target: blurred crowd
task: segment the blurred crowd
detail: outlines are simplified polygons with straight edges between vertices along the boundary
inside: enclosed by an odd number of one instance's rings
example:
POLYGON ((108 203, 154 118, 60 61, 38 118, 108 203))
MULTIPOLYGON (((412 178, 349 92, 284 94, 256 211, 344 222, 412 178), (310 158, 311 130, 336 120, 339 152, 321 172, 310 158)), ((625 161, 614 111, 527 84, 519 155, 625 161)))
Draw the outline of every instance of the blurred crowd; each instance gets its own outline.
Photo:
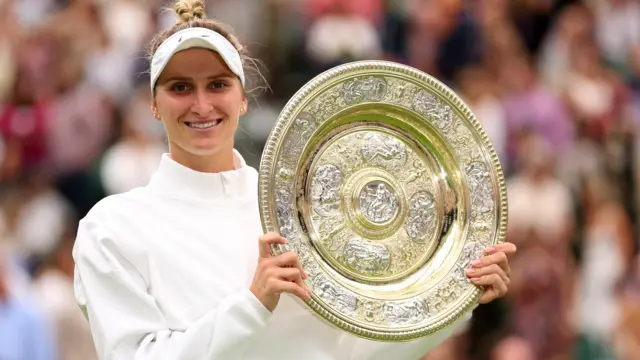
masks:
MULTIPOLYGON (((432 74, 455 90, 474 111, 494 144, 507 176, 509 203, 508 240, 517 244, 520 251, 512 261, 512 279, 509 297, 477 309, 471 327, 430 353, 423 359, 480 360, 640 359, 640 263, 638 253, 640 186, 640 0, 207 0, 208 16, 229 24, 254 57, 260 60, 269 88, 251 91, 250 112, 242 119, 235 146, 256 168, 267 136, 285 102, 313 76, 336 65, 358 59, 387 59, 407 64, 432 74)), ((176 21, 167 0, 0 0, 0 359, 96 359, 87 325, 73 298, 73 261, 71 254, 77 222, 101 198, 145 184, 167 147, 162 126, 151 117, 145 46, 153 34, 176 21)))

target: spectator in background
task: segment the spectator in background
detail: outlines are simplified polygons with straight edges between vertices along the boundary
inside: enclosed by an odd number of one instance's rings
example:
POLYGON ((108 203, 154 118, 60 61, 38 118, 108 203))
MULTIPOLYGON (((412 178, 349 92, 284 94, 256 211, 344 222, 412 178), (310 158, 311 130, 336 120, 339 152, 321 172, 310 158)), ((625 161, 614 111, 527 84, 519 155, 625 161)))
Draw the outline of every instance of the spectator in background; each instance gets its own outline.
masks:
POLYGON ((12 2, 6 1, 0 1, 0 103, 6 102, 13 92, 13 85, 15 81, 16 74, 15 45, 17 41, 15 21, 13 14, 12 2))
POLYGON ((593 30, 593 22, 591 14, 585 6, 581 4, 572 4, 561 11, 556 22, 547 34, 541 46, 541 50, 538 57, 538 67, 542 83, 557 94, 561 93, 566 82, 566 78, 571 68, 572 57, 571 56, 572 52, 575 47, 590 41, 591 34, 593 30))
MULTIPOLYGON (((630 88, 633 92, 633 97, 632 101, 637 105, 640 100, 640 45, 636 45, 630 52, 629 55, 630 73, 628 81, 630 88)), ((640 105, 637 109, 640 111, 640 105)))
POLYGON ((484 67, 478 66, 472 66, 462 70, 458 75, 457 88, 458 93, 471 109, 487 133, 502 163, 506 163, 507 157, 506 151, 507 129, 504 109, 500 100, 499 95, 491 75, 484 67))
POLYGON ((90 330, 87 320, 76 304, 74 296, 73 280, 74 272, 74 263, 71 252, 75 233, 75 226, 68 226, 55 247, 47 258, 35 277, 33 286, 44 314, 51 325, 54 338, 56 342, 61 360, 98 360, 90 330))
POLYGON ((624 73, 628 70, 628 54, 629 50, 636 46, 640 45, 640 3, 636 0, 584 0, 584 3, 589 6, 595 18, 595 34, 603 55, 609 65, 618 70, 624 73))
MULTIPOLYGON (((573 348, 573 332, 571 318, 572 298, 569 293, 571 289, 571 271, 563 260, 566 256, 559 255, 558 246, 548 241, 548 235, 533 226, 522 230, 522 235, 519 239, 519 256, 515 260, 512 267, 514 290, 511 296, 513 300, 512 327, 520 342, 524 340, 528 345, 528 350, 534 353, 533 359, 558 360, 564 360, 569 358, 573 348)), ((524 348, 521 353, 527 353, 524 348)), ((510 359, 521 359, 514 357, 510 359)))
POLYGON ((14 296, 21 298, 29 295, 31 278, 27 270, 27 265, 22 250, 22 243, 17 235, 17 225, 22 199, 22 193, 15 191, 10 191, 0 198, 0 256, 4 257, 0 262, 4 262, 4 281, 7 282, 14 296))
POLYGON ((569 189, 554 176, 555 163, 553 150, 541 135, 527 130, 520 134, 519 143, 520 162, 516 174, 508 179, 507 183, 509 198, 509 218, 508 237, 517 244, 524 244, 532 231, 552 250, 558 260, 567 261, 569 256, 570 243, 573 236, 575 221, 573 210, 574 199, 569 189))
POLYGON ((509 336, 499 342, 491 353, 491 360, 536 360, 536 355, 531 343, 520 337, 516 336, 509 336))
POLYGON ((46 141, 48 131, 51 125, 51 97, 53 93, 53 84, 45 74, 53 71, 52 54, 52 45, 49 38, 44 36, 44 33, 36 31, 15 46, 16 75, 11 86, 11 93, 4 102, 0 102, 0 134, 5 140, 11 150, 19 160, 17 167, 9 174, 5 173, 6 180, 17 181, 17 177, 21 171, 32 171, 45 165, 48 156, 46 141))
POLYGON ((601 65, 599 49, 592 43, 573 44, 570 53, 570 64, 561 93, 573 118, 579 126, 583 127, 587 137, 595 142, 603 143, 613 127, 620 121, 621 109, 621 95, 616 75, 601 65))
POLYGON ((507 141, 508 160, 507 167, 514 166, 516 161, 524 155, 518 149, 519 134, 531 130, 540 136, 548 148, 547 153, 561 153, 569 148, 574 140, 574 125, 564 104, 550 91, 545 88, 540 81, 536 72, 527 58, 522 56, 506 58, 501 64, 499 81, 501 82, 503 102, 507 121, 508 136, 507 141))
MULTIPOLYGON (((313 21, 318 18, 335 12, 335 6, 338 5, 342 7, 344 11, 363 19, 377 27, 381 22, 383 18, 383 14, 382 11, 385 5, 385 0, 354 0, 350 1, 334 0, 302 0, 306 2, 305 7, 306 7, 309 21, 313 21)), ((401 0, 395 3, 402 3, 406 1, 401 0)))
POLYGON ((618 300, 618 287, 631 268, 636 246, 632 237, 631 226, 628 216, 621 205, 617 190, 609 180, 601 173, 592 173, 585 180, 582 203, 585 209, 585 228, 582 246, 582 258, 576 298, 579 328, 582 335, 580 351, 586 353, 582 356, 609 356, 613 351, 614 334, 621 320, 621 315, 618 300))
POLYGON ((32 300, 23 296, 16 296, 9 277, 7 257, 2 248, 0 248, 0 335, 0 359, 56 360, 59 358, 53 342, 49 327, 41 313, 36 308, 32 300))
POLYGON ((640 257, 636 255, 633 263, 624 279, 617 288, 617 292, 620 309, 620 319, 615 330, 612 345, 617 360, 634 360, 640 358, 640 257))
POLYGON ((136 95, 129 104, 124 114, 122 133, 120 139, 106 150, 101 163, 100 176, 107 194, 115 194, 124 192, 139 186, 146 185, 159 164, 159 160, 162 154, 167 151, 167 147, 162 145, 162 141, 164 131, 159 123, 155 121, 149 111, 150 96, 148 86, 139 86, 136 95))
POLYGON ((413 66, 433 75, 443 82, 451 84, 454 80, 458 71, 467 66, 480 61, 483 49, 478 26, 476 21, 467 10, 461 0, 420 0, 409 2, 408 12, 410 27, 408 34, 408 63, 413 66))
POLYGON ((517 171, 507 182, 509 198, 509 221, 507 237, 516 243, 523 252, 516 258, 512 269, 516 286, 513 293, 513 319, 515 332, 530 343, 537 359, 565 359, 572 349, 573 331, 571 324, 575 270, 571 247, 576 222, 573 211, 574 199, 568 187, 554 176, 555 165, 553 148, 545 138, 533 130, 525 129, 518 138, 518 166, 513 170, 517 171), (556 314, 552 317, 540 314, 556 314))
POLYGON ((53 186, 50 178, 40 171, 26 174, 17 190, 19 197, 13 225, 13 234, 17 244, 16 249, 27 266, 30 273, 40 259, 55 248, 67 222, 75 218, 75 211, 67 201, 53 186))
POLYGON ((380 36, 372 23, 366 19, 352 12, 346 1, 332 1, 329 11, 317 18, 309 27, 307 42, 307 51, 311 60, 315 63, 319 71, 323 71, 338 64, 351 61, 380 58, 382 53, 380 36))

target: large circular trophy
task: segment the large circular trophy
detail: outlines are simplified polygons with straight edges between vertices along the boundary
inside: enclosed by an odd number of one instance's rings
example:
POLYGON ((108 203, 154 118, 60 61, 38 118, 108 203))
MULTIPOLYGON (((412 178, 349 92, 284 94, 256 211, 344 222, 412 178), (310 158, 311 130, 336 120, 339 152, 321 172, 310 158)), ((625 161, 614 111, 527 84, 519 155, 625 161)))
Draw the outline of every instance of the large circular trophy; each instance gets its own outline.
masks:
POLYGON ((303 87, 286 105, 268 139, 261 162, 259 187, 260 209, 264 230, 278 232, 289 240, 286 245, 274 247, 272 252, 295 251, 309 276, 305 283, 313 290, 308 306, 325 320, 344 330, 365 338, 390 341, 404 341, 428 335, 445 327, 474 308, 482 291, 469 282, 464 272, 488 245, 504 241, 507 219, 507 203, 504 179, 498 158, 485 132, 468 107, 447 87, 432 77, 411 67, 384 61, 364 61, 338 66, 318 76, 303 87))

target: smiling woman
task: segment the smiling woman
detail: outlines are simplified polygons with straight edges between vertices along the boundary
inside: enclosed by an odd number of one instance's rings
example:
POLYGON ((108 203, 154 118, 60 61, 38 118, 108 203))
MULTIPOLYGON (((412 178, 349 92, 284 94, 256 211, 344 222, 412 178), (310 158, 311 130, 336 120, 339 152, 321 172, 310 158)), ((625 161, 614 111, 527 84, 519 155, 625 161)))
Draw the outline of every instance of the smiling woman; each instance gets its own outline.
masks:
POLYGON ((242 85, 238 77, 231 72, 220 55, 209 50, 192 48, 175 54, 168 63, 156 83, 153 105, 154 113, 163 123, 168 136, 172 158, 179 163, 196 170, 209 172, 233 170, 233 145, 234 134, 237 128, 239 116, 245 112, 247 101, 242 90, 242 85))
POLYGON ((247 102, 244 91, 245 79, 243 65, 249 63, 238 40, 223 25, 205 18, 201 0, 192 2, 179 2, 176 6, 176 11, 180 17, 178 24, 155 37, 151 43, 150 55, 152 60, 151 66, 153 103, 152 108, 155 117, 163 123, 169 139, 171 155, 176 162, 199 171, 210 172, 233 170, 233 141, 239 117, 246 112, 247 102))
MULTIPOLYGON (((159 166, 146 186, 103 199, 80 221, 73 253, 75 264, 75 295, 89 322, 96 349, 101 359, 153 360, 204 359, 324 360, 335 359, 417 359, 462 327, 468 320, 468 315, 435 334, 418 340, 401 343, 386 343, 366 340, 338 330, 315 316, 304 303, 312 293, 303 281, 308 278, 295 253, 289 252, 275 256, 269 251, 272 245, 285 243, 286 239, 275 233, 263 234, 258 205, 258 172, 247 164, 234 146, 234 136, 240 116, 247 111, 245 70, 249 61, 238 41, 218 23, 204 18, 203 1, 181 0, 175 7, 181 21, 152 40, 150 55, 151 110, 157 120, 162 122, 169 139, 170 151, 162 156, 159 166)), ((509 270, 505 254, 515 250, 512 244, 501 244, 488 253, 468 275, 478 285, 486 286, 484 302, 504 295, 509 281, 509 270)))

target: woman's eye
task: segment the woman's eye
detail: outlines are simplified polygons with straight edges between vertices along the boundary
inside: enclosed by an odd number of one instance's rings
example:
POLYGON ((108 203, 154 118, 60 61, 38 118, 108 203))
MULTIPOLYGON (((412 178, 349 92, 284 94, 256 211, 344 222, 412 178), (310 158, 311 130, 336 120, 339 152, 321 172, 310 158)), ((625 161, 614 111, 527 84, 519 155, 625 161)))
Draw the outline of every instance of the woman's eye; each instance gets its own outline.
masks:
POLYGON ((218 89, 226 87, 226 83, 219 81, 215 82, 214 81, 211 85, 213 88, 218 89))
POLYGON ((189 90, 189 86, 185 84, 175 84, 171 86, 172 91, 179 92, 184 92, 189 90))

